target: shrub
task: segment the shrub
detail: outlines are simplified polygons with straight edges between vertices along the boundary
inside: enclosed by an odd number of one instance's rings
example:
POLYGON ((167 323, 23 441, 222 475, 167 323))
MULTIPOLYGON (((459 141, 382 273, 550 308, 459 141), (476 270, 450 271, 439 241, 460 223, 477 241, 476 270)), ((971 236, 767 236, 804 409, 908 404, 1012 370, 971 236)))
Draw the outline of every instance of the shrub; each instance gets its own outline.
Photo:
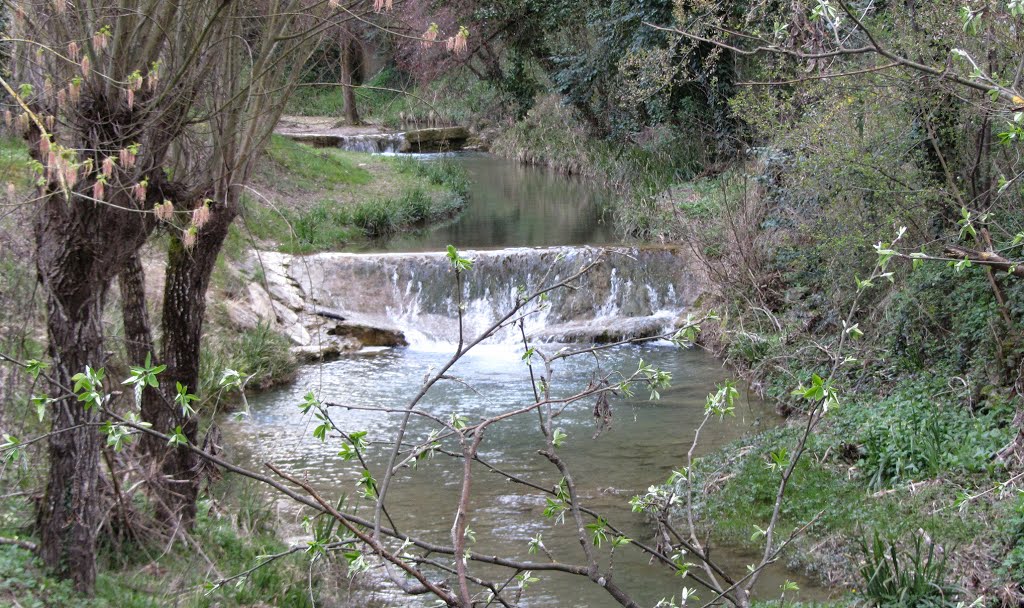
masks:
POLYGON ((246 388, 264 389, 293 380, 297 369, 297 362, 291 353, 289 340, 265 324, 261 324, 254 329, 237 332, 224 332, 211 335, 202 353, 200 382, 203 394, 210 394, 216 391, 221 377, 225 369, 233 369, 244 375, 253 375, 246 388))
POLYGON ((391 201, 371 200, 357 204, 352 210, 352 222, 356 227, 360 228, 365 235, 372 238, 386 236, 395 232, 398 226, 402 223, 400 215, 401 209, 391 201))
POLYGON ((1018 589, 1024 584, 1024 495, 1018 495, 1010 515, 1006 520, 1006 524, 1008 533, 1006 543, 1007 552, 1002 561, 999 572, 1005 577, 1017 585, 1018 589))
POLYGON ((243 371, 253 376, 249 383, 256 388, 263 388, 289 381, 294 378, 298 366, 290 351, 290 343, 286 337, 278 333, 265 324, 260 324, 257 328, 242 332, 237 349, 233 349, 233 355, 231 359, 232 369, 243 371))

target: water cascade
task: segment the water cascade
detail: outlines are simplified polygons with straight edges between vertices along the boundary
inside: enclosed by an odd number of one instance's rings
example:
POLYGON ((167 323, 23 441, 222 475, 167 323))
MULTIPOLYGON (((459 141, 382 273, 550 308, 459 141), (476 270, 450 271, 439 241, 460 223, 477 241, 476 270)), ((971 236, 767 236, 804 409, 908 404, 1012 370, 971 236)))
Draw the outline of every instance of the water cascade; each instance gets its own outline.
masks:
POLYGON ((336 147, 350 151, 368 153, 398 153, 405 142, 405 133, 382 133, 380 134, 369 134, 342 136, 338 136, 336 147))
MULTIPOLYGON (((422 387, 425 375, 441 368, 457 349, 460 302, 466 338, 474 338, 513 308, 520 295, 566 280, 593 262, 597 264, 570 287, 553 291, 542 309, 528 309, 524 328, 541 354, 560 349, 540 342, 613 342, 625 337, 652 337, 672 330, 700 294, 700 275, 688 248, 607 246, 614 236, 601 221, 605 196, 591 184, 478 154, 455 157, 468 168, 474 184, 469 209, 452 223, 402 235, 379 250, 297 256, 261 251, 263 317, 275 317, 299 349, 318 352, 334 339, 341 357, 302 367, 294 384, 252 397, 250 417, 222 422, 226 442, 243 462, 257 468, 270 461, 305 479, 331 497, 355 497, 362 464, 338 457, 338 440, 314 440, 311 415, 296 407, 310 390, 332 403, 331 418, 342 430, 367 432, 366 463, 373 472, 385 468, 401 410, 422 387), (456 287, 456 276, 443 251, 450 242, 474 262, 456 287)), ((558 361, 552 368, 552 391, 564 395, 584 389, 596 374, 628 375, 644 362, 672 375, 672 385, 651 402, 646 391, 617 393, 612 400, 613 423, 595 415, 592 401, 576 403, 560 412, 557 424, 569 437, 559 451, 572 469, 582 503, 605 516, 628 537, 654 543, 650 521, 631 510, 630 499, 685 464, 694 429, 701 425, 708 393, 731 374, 698 349, 682 350, 661 341, 648 341, 558 361)), ((536 380, 524 361, 519 331, 507 330, 468 352, 450 369, 451 377, 430 389, 416 408, 444 420, 458 414, 472 421, 531 404, 536 380)), ((473 551, 529 559, 528 543, 542 534, 545 546, 566 563, 581 560, 579 538, 573 526, 545 517, 545 493, 481 472, 473 481, 473 551)), ((399 529, 438 543, 450 542, 453 507, 463 484, 461 461, 438 455, 400 472, 388 497, 388 511, 399 529)), ((546 489, 562 476, 538 451, 545 445, 534 416, 511 416, 489 427, 480 446, 482 458, 546 489)), ((615 576, 640 605, 651 606, 695 583, 680 579, 672 569, 652 567, 647 555, 626 547, 614 552, 615 576)), ((541 572, 517 605, 602 608, 618 605, 602 588, 566 574, 541 572)), ((777 424, 770 407, 755 398, 745 398, 733 417, 704 427, 696 454, 700 456, 738 439, 754 428, 777 424)), ((344 605, 426 608, 430 599, 406 596, 373 572, 364 587, 344 605)), ((798 600, 824 599, 807 580, 775 564, 754 591, 759 599, 777 598, 782 582, 793 579, 803 588, 798 600)), ((756 557, 720 544, 715 554, 728 571, 741 573, 756 557)), ((413 416, 406 437, 425 442, 437 427, 429 417, 413 416)), ((485 564, 471 563, 473 576, 497 577, 485 564)), ((307 532, 295 530, 294 544, 307 543, 307 532)), ((296 508, 290 500, 280 502, 282 513, 296 508)))
MULTIPOLYGON (((564 281, 592 263, 594 267, 567 287, 550 292, 548 301, 525 317, 525 329, 530 338, 542 341, 583 341, 612 342, 626 338, 654 336, 671 330, 680 315, 696 296, 697 282, 683 252, 673 248, 581 247, 517 248, 462 253, 474 260, 473 268, 463 275, 461 299, 466 336, 476 336, 513 307, 522 295, 564 281)), ((458 337, 458 302, 454 274, 444 253, 363 254, 325 253, 293 261, 290 265, 291 280, 302 290, 307 303, 342 317, 358 316, 364 324, 397 327, 413 347, 424 347, 432 343, 454 343, 458 337)), ((491 339, 496 342, 515 342, 522 338, 509 329, 491 339)))

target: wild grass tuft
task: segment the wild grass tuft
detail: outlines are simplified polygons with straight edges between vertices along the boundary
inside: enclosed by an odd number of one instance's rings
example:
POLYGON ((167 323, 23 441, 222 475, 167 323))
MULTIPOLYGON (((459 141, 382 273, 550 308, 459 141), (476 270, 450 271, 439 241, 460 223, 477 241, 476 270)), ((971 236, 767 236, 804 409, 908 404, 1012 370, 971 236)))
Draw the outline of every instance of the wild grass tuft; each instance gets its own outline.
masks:
POLYGON ((252 375, 246 388, 259 390, 286 383, 294 378, 298 368, 297 363, 291 353, 289 340, 263 323, 253 329, 240 331, 228 330, 208 334, 202 353, 200 375, 201 394, 208 395, 216 392, 224 370, 233 369, 245 376, 252 375))
POLYGON ((952 608, 959 605, 958 601, 962 591, 947 580, 947 551, 920 533, 914 535, 907 548, 901 548, 896 540, 884 540, 876 531, 869 541, 865 533, 858 539, 863 563, 860 569, 863 585, 862 594, 870 604, 884 608, 952 608))

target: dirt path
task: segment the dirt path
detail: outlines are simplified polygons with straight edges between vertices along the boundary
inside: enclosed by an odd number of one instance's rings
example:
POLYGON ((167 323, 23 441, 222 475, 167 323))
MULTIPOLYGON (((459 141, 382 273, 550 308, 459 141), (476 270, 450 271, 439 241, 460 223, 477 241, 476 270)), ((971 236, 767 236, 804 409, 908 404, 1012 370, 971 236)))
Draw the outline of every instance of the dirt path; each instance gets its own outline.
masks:
POLYGON ((306 116, 283 116, 274 131, 284 136, 297 135, 320 135, 349 136, 382 134, 391 132, 373 124, 353 126, 339 123, 339 118, 327 116, 316 117, 306 116))

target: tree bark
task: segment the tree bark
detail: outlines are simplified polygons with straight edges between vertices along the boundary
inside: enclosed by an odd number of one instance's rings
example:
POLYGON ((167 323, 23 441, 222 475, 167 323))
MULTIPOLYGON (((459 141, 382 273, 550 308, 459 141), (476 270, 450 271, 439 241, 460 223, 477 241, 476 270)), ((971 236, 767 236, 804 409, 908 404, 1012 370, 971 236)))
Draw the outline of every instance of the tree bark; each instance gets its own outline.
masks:
MULTIPOLYGON (((160 361, 156 352, 145 293, 145 274, 137 253, 129 259, 119 276, 126 349, 130 365, 142 365, 150 355, 154 366, 160 361)), ((151 435, 143 434, 139 444, 150 470, 149 481, 153 505, 159 521, 171 528, 177 525, 176 513, 170 508, 169 497, 175 493, 174 484, 164 475, 163 461, 168 449, 165 442, 151 435)), ((173 432, 172 417, 174 391, 169 387, 162 386, 156 389, 144 387, 141 394, 140 410, 142 420, 160 425, 157 429, 164 433, 173 432)), ((162 385, 170 381, 162 375, 158 380, 162 385)))
POLYGON ((1024 277, 1024 266, 1013 260, 1007 259, 996 253, 991 251, 984 251, 972 249, 955 245, 947 245, 944 252, 949 256, 959 259, 968 259, 977 264, 1003 271, 1018 277, 1024 277))
MULTIPOLYGON (((145 295, 145 274, 140 260, 137 254, 129 259, 119 275, 119 285, 122 303, 122 312, 125 335, 126 351, 131 365, 141 365, 148 355, 155 356, 151 327, 145 295)), ((150 391, 143 391, 144 396, 150 391)))
MULTIPOLYGON (((40 538, 39 551, 41 559, 58 577, 71 579, 76 590, 83 593, 91 593, 96 577, 95 553, 96 535, 100 512, 98 501, 100 435, 95 425, 99 419, 97 410, 86 411, 81 403, 71 396, 65 396, 53 404, 49 455, 50 467, 46 492, 38 516, 40 538)), ((48 353, 52 362, 51 378, 61 386, 72 386, 72 376, 90 365, 98 365, 103 356, 103 336, 101 322, 104 289, 99 288, 84 301, 67 302, 55 293, 48 297, 49 316, 47 326, 49 344, 48 353)))
MULTIPOLYGON (((173 433, 179 425, 190 443, 198 444, 199 422, 197 416, 189 416, 174 404, 177 382, 187 387, 190 392, 198 394, 200 379, 201 338, 206 306, 206 294, 217 257, 237 211, 237 201, 229 201, 227 205, 215 205, 209 223, 201 230, 194 249, 187 250, 179 237, 173 237, 169 246, 161 322, 162 348, 161 363, 168 366, 160 381, 162 399, 148 412, 144 412, 144 419, 153 424, 153 428, 164 433, 173 433)), ((166 482, 162 498, 175 522, 189 530, 194 523, 203 463, 194 452, 186 448, 158 445, 157 450, 159 467, 166 482)))
POLYGON ((355 49, 356 42, 345 35, 340 43, 341 49, 341 77, 343 92, 345 117, 348 124, 353 125, 362 124, 358 113, 355 89, 355 61, 359 52, 355 49))
POLYGON ((125 262, 141 245, 148 233, 148 221, 144 215, 124 212, 113 204, 99 205, 76 197, 69 202, 61 193, 45 192, 34 224, 38 277, 47 301, 47 331, 53 395, 60 395, 51 407, 52 424, 48 447, 50 468, 46 492, 37 515, 40 536, 39 553, 45 564, 61 577, 71 579, 78 592, 91 593, 96 580, 95 549, 100 513, 98 486, 100 479, 99 457, 102 439, 97 427, 99 413, 96 407, 86 410, 84 404, 68 393, 73 385, 72 377, 89 366, 98 369, 105 364, 104 337, 102 318, 105 297, 111 281, 125 262))

